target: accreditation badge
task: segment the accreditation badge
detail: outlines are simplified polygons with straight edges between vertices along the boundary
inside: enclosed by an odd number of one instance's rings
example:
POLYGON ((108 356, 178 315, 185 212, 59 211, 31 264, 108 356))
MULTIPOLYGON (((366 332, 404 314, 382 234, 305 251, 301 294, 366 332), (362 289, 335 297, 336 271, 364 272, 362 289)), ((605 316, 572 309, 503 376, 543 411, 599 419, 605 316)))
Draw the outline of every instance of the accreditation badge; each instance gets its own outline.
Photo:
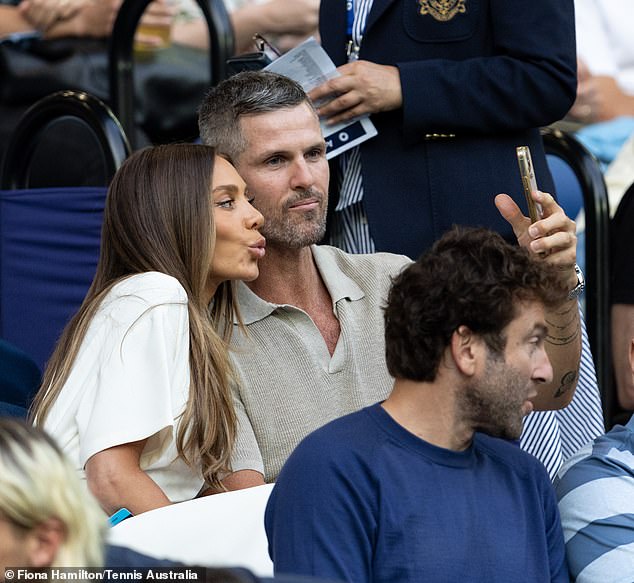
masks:
POLYGON ((421 7, 420 12, 421 15, 430 15, 435 19, 442 22, 451 20, 456 14, 466 12, 466 0, 418 0, 421 7))

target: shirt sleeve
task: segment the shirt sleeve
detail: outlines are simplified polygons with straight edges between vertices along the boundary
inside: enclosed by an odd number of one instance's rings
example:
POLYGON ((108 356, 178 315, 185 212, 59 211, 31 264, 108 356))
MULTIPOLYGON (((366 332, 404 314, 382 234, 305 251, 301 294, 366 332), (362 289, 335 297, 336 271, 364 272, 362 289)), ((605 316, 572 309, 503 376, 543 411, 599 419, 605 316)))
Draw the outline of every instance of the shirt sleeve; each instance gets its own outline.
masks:
POLYGON ((80 446, 80 462, 82 467, 93 454, 108 448, 148 438, 141 462, 146 467, 159 457, 172 440, 175 421, 187 401, 189 389, 189 344, 187 303, 166 303, 148 306, 142 299, 132 296, 124 299, 120 306, 109 314, 105 322, 108 340, 94 372, 98 377, 96 391, 81 402, 77 415, 80 446))
POLYGON ((634 497, 634 460, 630 451, 618 451, 622 445, 615 444, 608 452, 593 455, 591 445, 578 453, 580 459, 565 471, 560 472, 560 478, 556 483, 557 492, 564 531, 568 564, 573 580, 595 583, 614 583, 631 580, 634 569, 634 517, 631 501, 634 497))
POLYGON ((602 9, 595 0, 576 0, 575 7, 576 36, 578 57, 583 60, 593 75, 603 75, 616 77, 618 72, 617 59, 612 49, 602 9))
POLYGON ((232 471, 235 472, 242 470, 253 470, 259 472, 264 475, 264 466, 262 457, 254 431, 244 405, 239 395, 238 387, 234 385, 233 391, 234 399, 234 407, 237 418, 237 432, 231 464, 232 471))

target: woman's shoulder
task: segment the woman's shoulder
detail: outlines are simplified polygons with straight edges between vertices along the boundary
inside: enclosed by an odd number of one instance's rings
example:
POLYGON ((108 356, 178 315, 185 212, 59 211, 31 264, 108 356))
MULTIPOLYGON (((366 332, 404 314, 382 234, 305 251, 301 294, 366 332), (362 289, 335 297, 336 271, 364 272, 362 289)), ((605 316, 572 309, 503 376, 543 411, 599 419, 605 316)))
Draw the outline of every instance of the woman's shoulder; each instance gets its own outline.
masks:
POLYGON ((155 305, 167 303, 187 303, 187 293, 179 281, 172 276, 159 272, 147 272, 137 274, 127 277, 116 284, 108 295, 107 300, 116 300, 122 298, 135 298, 149 305, 155 305))
POLYGON ((167 307, 168 311, 163 313, 170 313, 187 307, 188 299, 185 290, 176 278, 159 272, 146 272, 127 277, 115 284, 100 304, 96 317, 98 324, 106 320, 119 325, 128 326, 145 314, 155 314, 155 308, 162 307, 167 307))

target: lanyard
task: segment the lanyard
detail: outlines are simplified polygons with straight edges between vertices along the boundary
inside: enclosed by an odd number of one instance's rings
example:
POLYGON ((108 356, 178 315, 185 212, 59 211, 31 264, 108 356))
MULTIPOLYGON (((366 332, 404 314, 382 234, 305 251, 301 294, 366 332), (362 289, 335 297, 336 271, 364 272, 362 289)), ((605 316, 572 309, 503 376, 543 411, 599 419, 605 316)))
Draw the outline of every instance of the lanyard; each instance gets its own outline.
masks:
POLYGON ((347 24, 347 39, 352 40, 353 29, 354 19, 354 0, 346 0, 347 24))
POLYGON ((368 15, 372 7, 373 0, 346 0, 347 26, 347 37, 346 50, 349 61, 358 59, 361 43, 364 32, 368 15))

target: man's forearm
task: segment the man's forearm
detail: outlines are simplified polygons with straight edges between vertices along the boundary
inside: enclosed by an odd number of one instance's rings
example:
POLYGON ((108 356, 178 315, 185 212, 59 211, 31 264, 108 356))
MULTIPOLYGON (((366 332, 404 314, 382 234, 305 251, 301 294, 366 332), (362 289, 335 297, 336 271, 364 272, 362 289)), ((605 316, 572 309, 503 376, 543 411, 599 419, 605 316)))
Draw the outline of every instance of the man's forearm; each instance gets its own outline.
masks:
POLYGON ((18 11, 16 7, 12 6, 0 6, 0 36, 7 35, 13 33, 31 31, 35 29, 18 11))
POLYGON ((578 379, 579 366, 581 355, 581 326, 579 305, 577 299, 567 301, 557 309, 547 312, 546 316, 549 332, 546 341, 546 348, 553 370, 553 381, 543 386, 533 402, 535 410, 554 410, 563 408, 571 402, 578 379))

